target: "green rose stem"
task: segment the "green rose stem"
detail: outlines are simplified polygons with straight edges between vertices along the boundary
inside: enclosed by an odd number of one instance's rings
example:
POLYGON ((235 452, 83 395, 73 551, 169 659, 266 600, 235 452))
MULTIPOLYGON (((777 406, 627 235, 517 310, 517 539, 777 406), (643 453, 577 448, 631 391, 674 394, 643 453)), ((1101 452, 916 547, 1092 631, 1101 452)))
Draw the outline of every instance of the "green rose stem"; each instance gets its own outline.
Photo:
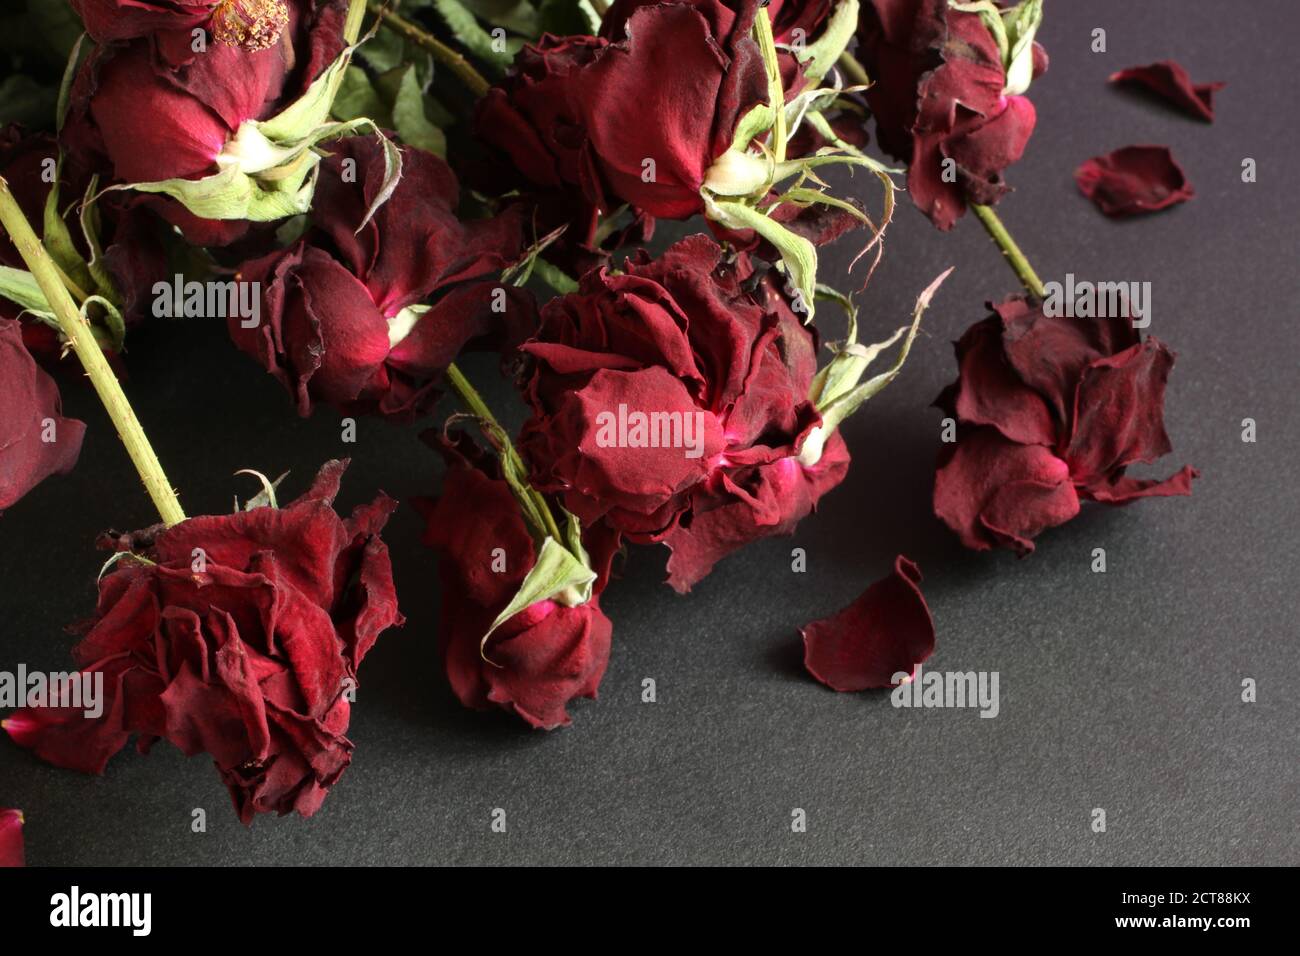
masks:
POLYGON ((992 208, 988 206, 971 203, 970 207, 994 241, 999 247, 1010 266, 1026 289, 1033 295, 1041 300, 1045 297, 1043 284, 1023 253, 992 208))
POLYGON ((77 355, 100 398, 164 523, 170 526, 186 520, 179 500, 97 341, 90 323, 77 307, 60 277, 57 267, 33 231, 4 178, 0 176, 0 220, 49 304, 62 332, 77 355))
POLYGON ((388 28, 432 53, 434 57, 450 68, 476 97, 482 97, 490 88, 490 84, 465 57, 451 47, 417 26, 392 12, 387 5, 376 0, 369 0, 368 7, 388 28))
MULTIPOLYGON (((477 391, 453 362, 446 370, 446 380, 470 413, 480 420, 499 445, 499 454, 511 464, 508 470, 521 475, 526 474, 526 468, 505 431, 477 391)), ((542 522, 544 531, 558 542, 565 540, 543 495, 529 485, 527 491, 533 507, 542 522)))

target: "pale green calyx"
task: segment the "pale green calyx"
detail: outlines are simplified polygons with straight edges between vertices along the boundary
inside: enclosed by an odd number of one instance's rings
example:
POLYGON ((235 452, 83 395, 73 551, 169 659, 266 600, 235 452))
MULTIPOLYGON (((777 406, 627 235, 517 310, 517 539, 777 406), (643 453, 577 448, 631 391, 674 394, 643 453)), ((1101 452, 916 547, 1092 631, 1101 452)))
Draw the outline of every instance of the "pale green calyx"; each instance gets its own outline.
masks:
POLYGON ((310 211, 320 158, 317 146, 324 141, 364 130, 373 133, 385 148, 385 179, 360 225, 364 225, 393 192, 401 175, 401 153, 370 118, 362 117, 340 122, 330 121, 331 109, 357 44, 347 47, 298 99, 270 119, 245 121, 215 159, 217 172, 197 180, 181 178, 108 187, 168 195, 201 218, 220 220, 274 221, 310 211))
POLYGON ((415 304, 404 308, 387 320, 390 349, 396 348, 413 330, 422 317, 432 308, 428 304, 415 304))
POLYGON ((829 364, 819 371, 813 380, 809 396, 823 419, 806 437, 796 458, 803 467, 811 467, 819 463, 827 440, 841 422, 887 386, 898 374, 906 360, 918 332, 922 315, 939 287, 952 271, 951 267, 940 275, 918 296, 909 326, 900 327, 887 340, 866 347, 856 342, 856 317, 851 310, 848 339, 829 364), (903 343, 889 368, 865 381, 860 381, 868 368, 882 352, 901 339, 903 343))
POLYGON ((770 186, 772 180, 773 164, 769 158, 734 148, 729 148, 713 164, 707 172, 703 187, 714 195, 732 197, 756 194, 770 186))
POLYGON ((950 0, 950 6, 958 11, 978 14, 997 44, 1006 76, 1003 94, 1010 96, 1024 94, 1028 89, 1033 77, 1033 44, 1036 33, 1041 24, 1043 12, 1042 0, 1024 0, 1012 7, 1000 8, 990 0, 979 0, 975 2, 962 2, 950 0))

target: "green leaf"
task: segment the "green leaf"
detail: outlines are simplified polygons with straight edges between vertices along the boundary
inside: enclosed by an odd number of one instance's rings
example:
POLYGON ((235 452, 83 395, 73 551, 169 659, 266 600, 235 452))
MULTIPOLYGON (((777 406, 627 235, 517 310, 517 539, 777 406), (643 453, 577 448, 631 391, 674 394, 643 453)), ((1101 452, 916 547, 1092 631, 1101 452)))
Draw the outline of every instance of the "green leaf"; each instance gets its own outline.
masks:
POLYGON ((461 0, 464 4, 477 17, 495 26, 499 26, 532 39, 539 37, 542 31, 541 22, 538 10, 527 0, 461 0))
POLYGON ((27 271, 0 265, 0 295, 19 305, 24 309, 39 316, 47 316, 52 319, 53 313, 33 275, 27 271))
POLYGON ((346 71, 332 106, 331 114, 336 120, 345 121, 368 117, 380 125, 392 128, 392 118, 390 109, 363 68, 356 65, 350 65, 346 71))
POLYGON ((539 31, 534 38, 547 31, 561 36, 584 35, 594 35, 599 31, 600 17, 586 0, 542 0, 539 11, 539 31))
POLYGON ((513 53, 508 51, 499 51, 494 48, 493 36, 479 24, 474 15, 460 0, 434 0, 434 6, 457 40, 474 55, 500 72, 513 61, 513 53))
POLYGON ((567 606, 576 606, 589 601, 596 573, 557 540, 548 536, 544 540, 534 565, 505 609, 499 614, 481 640, 480 651, 486 660, 486 644, 496 629, 522 611, 541 601, 555 599, 567 606))
POLYGON ((446 156, 446 141, 442 130, 431 122, 426 114, 423 92, 418 81, 415 68, 409 65, 404 71, 392 109, 393 125, 401 139, 408 144, 428 151, 442 158, 446 156))

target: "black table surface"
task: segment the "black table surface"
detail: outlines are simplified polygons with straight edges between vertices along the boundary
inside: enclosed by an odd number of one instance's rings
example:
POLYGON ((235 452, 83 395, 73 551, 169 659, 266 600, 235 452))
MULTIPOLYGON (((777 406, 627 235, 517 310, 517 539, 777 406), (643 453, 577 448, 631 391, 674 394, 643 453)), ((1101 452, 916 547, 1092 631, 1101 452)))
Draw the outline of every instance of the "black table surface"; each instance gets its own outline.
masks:
MULTIPOLYGON (((53 768, 0 740, 0 805, 24 809, 30 865, 773 863, 952 864, 1300 864, 1297 682, 1300 543, 1300 344, 1295 59, 1300 10, 1291 0, 1049 3, 1041 35, 1053 65, 1031 90, 1040 122, 999 211, 1043 277, 1151 281, 1154 333, 1178 353, 1165 413, 1175 452, 1151 473, 1193 463, 1203 471, 1192 498, 1143 501, 1122 510, 1087 505, 1078 520, 1043 535, 1032 557, 965 553, 928 505, 941 416, 928 403, 954 374, 950 341, 1017 283, 973 217, 940 235, 911 206, 900 207, 877 278, 862 299, 865 339, 902 324, 919 289, 952 264, 903 375, 843 427, 854 457, 849 477, 793 537, 755 544, 725 561, 686 598, 664 586, 662 549, 635 549, 602 603, 615 624, 615 650, 597 702, 577 702, 571 729, 535 733, 507 715, 465 712, 452 697, 438 666, 436 560, 419 544, 420 519, 404 505, 388 531, 407 627, 384 636, 364 665, 351 730, 356 759, 316 817, 238 822, 212 764, 160 744, 148 758, 126 749, 99 779, 53 768), (939 634, 931 668, 1000 672, 1001 712, 895 709, 885 693, 835 694, 804 674, 797 627, 845 606, 901 552, 919 561, 939 634), (1084 159, 1134 142, 1171 145, 1198 192, 1188 205, 1131 222, 1107 221, 1076 191, 1071 172, 1084 159), (1105 82, 1114 69, 1176 57, 1197 81, 1226 80, 1213 126, 1105 82), (808 572, 791 573, 791 548, 806 549, 808 572), (1257 160, 1258 181, 1242 183, 1243 158, 1257 160), (1242 419, 1257 421, 1258 442, 1242 442, 1242 419), (506 809, 506 833, 491 832, 493 808, 506 809), (1257 703, 1240 700, 1244 678, 1258 683, 1257 703), (657 681, 657 703, 640 700, 645 677, 657 681), (207 832, 191 832, 194 809, 207 810, 207 832), (1107 573, 1090 570, 1096 547, 1107 551, 1107 573), (1091 52, 1096 27, 1107 31, 1107 53, 1091 52), (794 808, 807 811, 807 833, 790 828, 794 808), (1106 832, 1091 830, 1094 807, 1106 810, 1106 832)), ((352 456, 340 505, 346 509, 382 489, 399 498, 434 492, 442 467, 409 428, 362 419, 356 444, 343 445, 336 412, 299 420, 280 386, 230 345, 220 321, 178 320, 159 322, 130 343, 128 391, 190 513, 218 512, 251 489, 235 470, 290 471, 285 494, 298 492, 325 458, 352 456)), ((151 524, 151 507, 91 393, 65 385, 66 409, 91 425, 77 471, 41 487, 0 519, 0 669, 66 670, 71 639, 62 628, 93 609, 97 531, 151 524)), ((466 370, 516 422, 521 408, 489 360, 471 358, 466 370)), ((845 243, 824 258, 826 280, 856 286, 844 271, 855 249, 845 243)), ((838 181, 875 202, 870 176, 838 181)))

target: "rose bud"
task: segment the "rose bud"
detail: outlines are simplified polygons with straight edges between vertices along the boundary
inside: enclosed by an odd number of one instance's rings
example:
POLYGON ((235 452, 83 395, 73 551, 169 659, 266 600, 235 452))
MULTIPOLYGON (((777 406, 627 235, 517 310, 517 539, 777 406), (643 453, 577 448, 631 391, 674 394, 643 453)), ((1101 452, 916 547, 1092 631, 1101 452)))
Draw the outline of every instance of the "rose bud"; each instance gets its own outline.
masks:
POLYGON ((189 755, 210 754, 245 825, 259 812, 314 814, 350 762, 353 745, 346 737, 358 666, 383 630, 401 625, 388 552, 379 534, 397 503, 383 495, 341 520, 332 507, 347 462, 327 462, 306 494, 284 509, 276 507, 271 487, 237 514, 199 517, 109 539, 119 552, 100 578, 98 610, 72 654, 84 674, 103 679, 102 714, 94 719, 72 706, 21 709, 2 724, 14 741, 56 766, 98 774, 134 734, 142 753, 164 738, 189 755))
POLYGON ((1121 506, 1144 497, 1188 495, 1198 471, 1188 466, 1165 480, 1135 479, 1124 474, 1129 464, 1153 462, 1172 450, 1163 425, 1164 392, 1175 355, 1153 337, 1143 340, 1126 315, 1101 318, 1050 317, 1022 295, 992 306, 994 314, 970 327, 956 345, 960 376, 935 403, 958 422, 957 440, 942 450, 934 491, 934 512, 957 533, 965 546, 979 551, 1003 546, 1024 555, 1034 550, 1033 538, 1042 530, 1067 522, 1079 512, 1081 499, 1121 506))
MULTIPOLYGON (((309 209, 318 158, 312 147, 340 129, 328 119, 339 74, 351 57, 344 35, 347 0, 322 0, 294 5, 280 41, 269 49, 251 50, 223 43, 205 44, 198 50, 188 31, 162 33, 96 48, 79 68, 71 88, 68 116, 60 140, 77 163, 102 167, 118 186, 152 194, 150 202, 195 245, 226 245, 246 234, 250 222, 273 221, 309 209)), ((350 129, 371 125, 368 120, 355 120, 350 129)))
POLYGON ((464 706, 479 710, 498 708, 514 713, 535 728, 550 729, 571 724, 567 704, 577 697, 595 699, 610 653, 612 624, 599 607, 599 594, 606 581, 618 537, 597 530, 584 536, 591 553, 578 555, 588 594, 575 596, 563 591, 534 599, 528 594, 530 575, 535 577, 542 560, 537 541, 554 554, 555 540, 528 526, 510 484, 489 464, 475 463, 452 447, 441 446, 449 464, 439 498, 414 501, 427 522, 424 542, 440 552, 441 616, 439 641, 444 667, 454 693, 464 706))
MULTIPOLYGON (((151 310, 151 285, 166 272, 167 259, 160 232, 161 222, 145 207, 141 198, 121 193, 101 195, 83 217, 80 200, 88 195, 91 185, 90 176, 63 168, 59 183, 47 182, 47 172, 54 170, 59 148, 53 137, 45 133, 25 134, 14 124, 0 130, 0 175, 5 179, 29 222, 44 223, 47 244, 64 272, 85 295, 97 295, 102 299, 87 310, 108 351, 120 351, 125 331, 144 320, 151 310), (65 211, 62 221, 45 220, 47 204, 65 211), (86 233, 93 235, 97 249, 92 249, 86 233), (92 271, 89 262, 98 259, 92 271)), ((18 287, 0 279, 0 316, 23 320, 23 337, 30 351, 45 362, 56 362, 64 352, 62 338, 42 296, 33 302, 22 290, 33 291, 34 279, 18 287)), ((0 264, 26 273, 25 263, 6 233, 0 232, 0 264)))
POLYGON ((71 0, 72 5, 85 24, 86 30, 97 43, 135 38, 166 31, 189 31, 192 27, 205 26, 222 42, 249 50, 266 49, 276 43, 289 18, 287 0, 71 0))
POLYGON ((1042 0, 1027 0, 999 12, 964 10, 944 0, 868 0, 863 9, 858 54, 874 83, 865 95, 875 120, 880 145, 894 157, 909 162, 908 189, 915 203, 939 229, 948 230, 964 212, 968 202, 994 204, 1009 190, 1002 177, 1003 170, 1019 159, 1035 126, 1036 112, 1025 94, 1031 81, 1047 68, 1047 55, 1033 38, 1042 19, 1042 0))
POLYGON ((916 667, 931 655, 935 642, 935 627, 927 604, 919 586, 922 578, 918 565, 900 554, 896 559, 891 574, 869 586, 855 601, 833 616, 812 622, 800 629, 805 648, 804 666, 814 678, 836 691, 848 692, 896 686, 898 674, 914 676, 916 667))
POLYGON ((23 832, 24 818, 21 811, 10 809, 0 809, 0 868, 25 866, 23 832))
POLYGON ((12 506, 47 476, 69 472, 79 458, 85 427, 81 421, 62 417, 58 387, 50 376, 38 366, 24 344, 20 322, 0 317, 0 394, 5 398, 0 410, 0 513, 12 506))
POLYGON ((263 298, 260 320, 255 324, 233 315, 227 325, 236 344, 266 367, 295 395, 300 413, 307 416, 319 400, 349 413, 372 413, 406 420, 426 411, 436 397, 434 388, 444 368, 468 345, 483 345, 509 351, 537 326, 530 294, 500 281, 501 270, 523 253, 522 222, 516 208, 490 219, 463 223, 455 215, 460 193, 454 175, 442 160, 425 151, 403 148, 404 174, 392 197, 371 220, 361 223, 385 175, 385 152, 369 137, 351 137, 331 144, 331 156, 324 162, 310 231, 297 244, 243 265, 237 279, 260 284, 263 298), (341 173, 355 164, 355 182, 341 173))

